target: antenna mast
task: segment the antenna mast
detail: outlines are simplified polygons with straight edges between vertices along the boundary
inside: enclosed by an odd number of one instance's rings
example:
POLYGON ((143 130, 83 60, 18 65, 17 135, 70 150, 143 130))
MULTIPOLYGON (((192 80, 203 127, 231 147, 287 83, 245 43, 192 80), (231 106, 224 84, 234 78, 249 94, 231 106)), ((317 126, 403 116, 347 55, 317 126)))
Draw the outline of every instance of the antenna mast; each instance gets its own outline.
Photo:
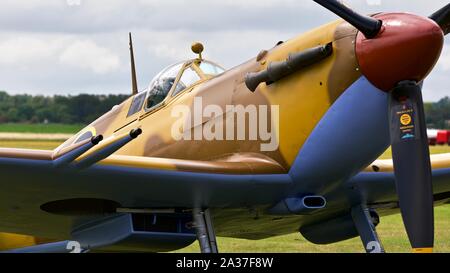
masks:
POLYGON ((135 61, 134 56, 134 52, 132 38, 131 31, 129 34, 130 58, 131 58, 131 68, 132 86, 132 94, 134 95, 138 94, 138 89, 136 73, 135 61))

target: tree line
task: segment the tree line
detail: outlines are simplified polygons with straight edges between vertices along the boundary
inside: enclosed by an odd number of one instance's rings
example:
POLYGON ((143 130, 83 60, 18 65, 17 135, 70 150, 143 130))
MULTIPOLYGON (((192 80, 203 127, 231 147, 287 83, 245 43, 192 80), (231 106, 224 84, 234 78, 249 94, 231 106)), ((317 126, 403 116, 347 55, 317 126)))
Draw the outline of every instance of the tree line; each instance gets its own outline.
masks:
POLYGON ((428 128, 443 129, 450 129, 450 97, 446 97, 435 103, 425 103, 425 107, 426 117, 428 128))
MULTIPOLYGON (((62 95, 48 96, 16 95, 10 95, 6 92, 0 90, 0 123, 51 123, 74 124, 88 124, 96 119, 111 109, 112 107, 121 103, 129 97, 129 95, 96 95, 82 94, 74 96, 60 96, 62 95)), ((425 108, 428 128, 446 129, 450 129, 450 98, 446 97, 435 103, 426 103, 425 108)))
POLYGON ((50 123, 73 124, 88 124, 110 110, 112 107, 121 103, 129 97, 129 95, 94 95, 82 94, 74 96, 62 96, 60 95, 50 96, 12 95, 0 90, 0 123, 50 123))

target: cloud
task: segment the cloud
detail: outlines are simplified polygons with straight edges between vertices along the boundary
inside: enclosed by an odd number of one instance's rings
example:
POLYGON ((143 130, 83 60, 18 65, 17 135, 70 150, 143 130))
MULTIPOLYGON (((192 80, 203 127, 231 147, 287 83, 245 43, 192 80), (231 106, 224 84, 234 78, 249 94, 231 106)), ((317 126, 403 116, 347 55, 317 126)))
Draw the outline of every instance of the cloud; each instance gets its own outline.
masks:
POLYGON ((450 72, 450 43, 448 43, 445 48, 443 52, 440 60, 440 64, 442 68, 445 72, 450 72))
POLYGON ((239 28, 257 29, 293 28, 300 29, 304 26, 308 26, 318 18, 322 18, 322 22, 334 16, 330 13, 321 13, 314 16, 305 10, 316 10, 320 9, 311 1, 275 0, 249 0, 243 1, 229 0, 212 2, 207 0, 193 0, 188 3, 180 0, 161 1, 157 0, 143 0, 130 2, 129 0, 82 0, 80 5, 66 5, 64 0, 33 1, 31 5, 25 0, 14 0, 0 10, 0 29, 23 31, 29 30, 49 32, 62 31, 66 33, 106 32, 119 29, 140 28, 151 29, 156 31, 173 30, 219 31, 223 29, 229 30, 239 28), (299 13, 303 13, 303 19, 296 18, 299 13), (295 19, 297 25, 289 23, 295 19), (279 18, 289 19, 289 21, 279 20, 279 18))
POLYGON ((99 46, 94 42, 90 40, 77 40, 70 36, 64 35, 47 35, 36 35, 11 37, 0 42, 0 64, 12 67, 16 66, 25 67, 31 67, 39 65, 44 66, 47 64, 54 64, 58 62, 62 64, 83 69, 90 69, 90 71, 100 74, 104 74, 113 72, 120 66, 120 59, 112 50, 99 46))
POLYGON ((172 61, 177 61, 186 59, 186 50, 181 49, 173 46, 171 46, 168 44, 158 44, 156 45, 151 45, 149 48, 150 52, 160 58, 167 58, 171 60, 172 61))
MULTIPOLYGON (((130 89, 129 54, 127 32, 133 32, 137 69, 141 89, 161 70, 172 63, 194 57, 189 47, 193 41, 202 41, 205 45, 204 56, 229 68, 240 64, 257 55, 260 50, 271 48, 277 41, 289 39, 299 34, 333 20, 338 17, 312 1, 284 0, 194 0, 190 1, 176 0, 165 1, 159 0, 81 0, 80 5, 69 6, 66 0, 3 0, 0 12, 0 90, 38 94, 71 93, 128 93, 130 89)), ((428 16, 446 4, 448 0, 423 1, 419 0, 381 0, 381 5, 368 5, 367 0, 347 0, 346 3, 363 13, 372 13, 380 11, 406 11, 428 16)), ((427 80, 424 95, 426 101, 437 100, 450 93, 447 88, 450 55, 447 48, 436 68, 427 80)), ((446 47, 450 48, 448 36, 446 47)))
POLYGON ((85 69, 89 69, 95 73, 100 74, 104 74, 113 72, 119 68, 120 64, 119 57, 114 54, 111 50, 99 46, 93 42, 88 40, 82 41, 76 41, 65 49, 60 56, 59 61, 64 65, 69 65, 80 68, 85 69))
POLYGON ((0 42, 0 64, 5 65, 23 65, 28 63, 40 61, 44 61, 53 56, 56 51, 60 48, 60 41, 57 41, 57 39, 48 40, 40 39, 34 37, 22 36, 17 37, 13 37, 9 39, 0 42))
POLYGON ((65 6, 65 0, 44 0, 46 1, 38 0, 3 0, 2 3, 2 9, 4 9, 8 11, 15 11, 20 9, 23 10, 30 10, 38 8, 43 8, 58 7, 65 6))

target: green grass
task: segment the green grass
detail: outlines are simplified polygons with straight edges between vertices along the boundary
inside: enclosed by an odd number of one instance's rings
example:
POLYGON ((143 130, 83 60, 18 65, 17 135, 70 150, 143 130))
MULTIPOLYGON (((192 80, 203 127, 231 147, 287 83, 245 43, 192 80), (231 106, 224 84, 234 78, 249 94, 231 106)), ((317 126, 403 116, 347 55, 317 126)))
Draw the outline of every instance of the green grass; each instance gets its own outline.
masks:
MULTIPOLYGON (((245 240, 226 238, 218 238, 218 242, 219 250, 224 253, 263 253, 267 252, 274 253, 365 253, 360 238, 356 238, 342 242, 329 245, 315 245, 308 242, 298 233, 256 241, 245 240)), ((380 225, 376 228, 382 242, 385 249, 388 253, 410 253, 411 249, 404 229, 402 220, 400 215, 391 215, 393 216, 382 217, 380 225)), ((437 207, 435 211, 435 221, 436 237, 435 252, 450 253, 450 205, 437 207)), ((187 253, 195 253, 199 252, 199 247, 197 242, 190 246, 176 252, 187 253)))
POLYGON ((46 141, 38 140, 34 141, 26 140, 0 140, 0 147, 5 148, 14 148, 29 149, 48 150, 52 150, 59 146, 61 143, 61 141, 46 141))
POLYGON ((73 134, 81 130, 84 126, 79 124, 75 125, 61 124, 24 124, 8 123, 0 124, 0 132, 17 133, 38 133, 53 134, 57 133, 68 134, 73 134))
MULTIPOLYGON (((219 250, 223 253, 264 253, 268 252, 273 253, 283 252, 292 253, 353 253, 364 252, 361 241, 357 238, 334 244, 328 245, 315 245, 308 242, 298 233, 256 241, 227 238, 218 238, 219 250)), ((404 229, 402 220, 400 215, 394 215, 383 217, 380 224, 377 229, 379 235, 387 252, 394 253, 409 253, 411 249, 404 229)), ((436 244, 435 251, 450 253, 450 204, 436 208, 435 212, 436 244)), ((52 149, 58 146, 61 142, 53 141, 0 141, 0 147, 9 147, 39 149, 52 149)), ((444 146, 431 147, 431 153, 450 153, 450 147, 444 146)), ((176 252, 199 252, 198 242, 187 247, 176 252)), ((390 151, 388 150, 383 156, 383 158, 390 158, 390 151)))

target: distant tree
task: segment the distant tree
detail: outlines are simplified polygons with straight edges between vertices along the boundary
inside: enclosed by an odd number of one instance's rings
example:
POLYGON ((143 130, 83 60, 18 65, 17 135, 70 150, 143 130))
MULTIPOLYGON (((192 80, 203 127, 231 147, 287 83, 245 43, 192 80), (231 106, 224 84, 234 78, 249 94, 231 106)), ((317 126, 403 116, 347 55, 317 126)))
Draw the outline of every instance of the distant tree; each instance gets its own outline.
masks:
POLYGON ((121 103, 130 96, 124 95, 94 95, 82 94, 75 96, 64 96, 58 95, 50 97, 46 96, 16 95, 12 96, 4 91, 0 91, 0 123, 12 122, 31 123, 40 123, 47 121, 52 123, 83 124, 89 124, 103 114, 110 110, 113 106, 121 103))
POLYGON ((19 114, 18 109, 14 108, 12 108, 8 110, 7 115, 6 113, 7 119, 6 117, 7 122, 17 122, 21 121, 19 117, 19 114))
POLYGON ((450 129, 450 99, 449 97, 445 97, 438 102, 437 103, 427 104, 425 108, 427 121, 428 126, 431 128, 431 127, 441 129, 450 129))

